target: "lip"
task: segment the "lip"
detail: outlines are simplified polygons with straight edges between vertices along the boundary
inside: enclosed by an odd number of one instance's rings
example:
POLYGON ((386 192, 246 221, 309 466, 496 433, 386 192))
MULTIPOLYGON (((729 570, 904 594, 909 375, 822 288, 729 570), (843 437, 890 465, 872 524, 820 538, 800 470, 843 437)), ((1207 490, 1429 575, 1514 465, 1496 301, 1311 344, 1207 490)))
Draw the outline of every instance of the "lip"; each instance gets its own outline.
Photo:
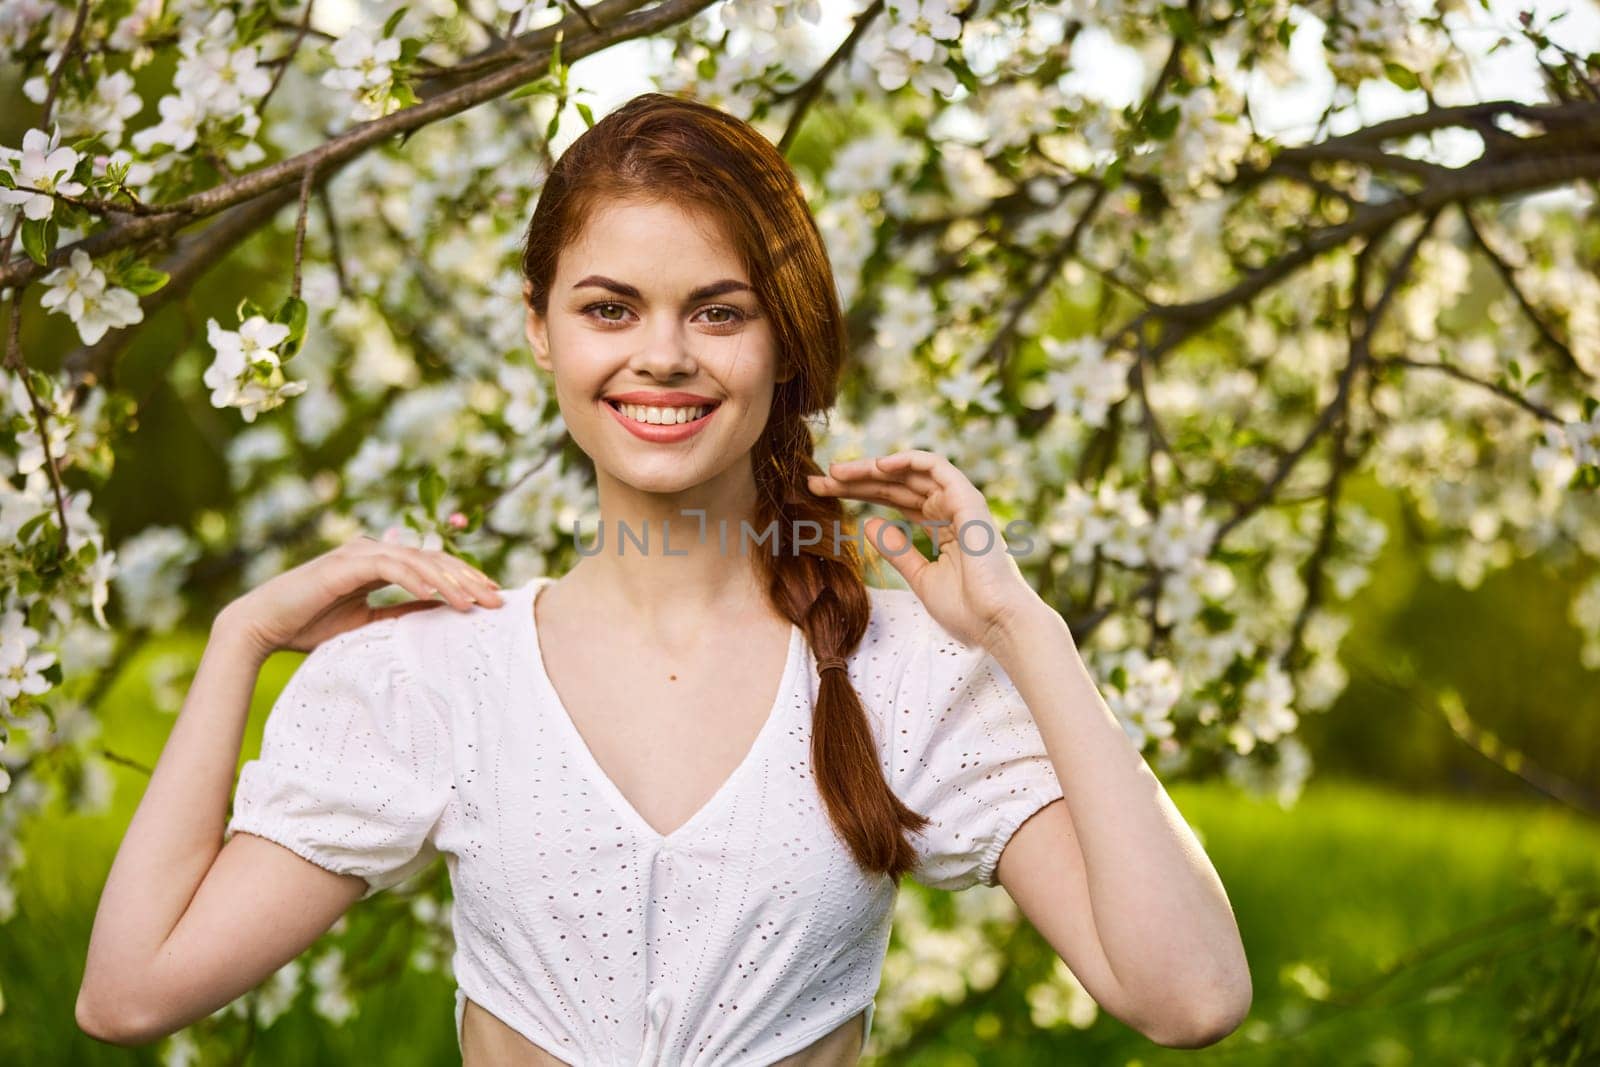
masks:
POLYGON ((611 394, 603 398, 609 401, 665 407, 680 406, 716 405, 719 401, 702 395, 679 391, 661 392, 639 391, 611 394))
POLYGON ((631 419, 621 413, 611 400, 628 403, 647 403, 643 400, 626 399, 630 397, 647 396, 655 398, 655 406, 672 406, 659 398, 667 396, 685 397, 690 394, 644 394, 634 393, 604 398, 601 402, 606 411, 627 430, 638 438, 655 443, 672 443, 688 439, 704 429, 720 408, 720 404, 702 399, 676 401, 677 405, 684 406, 706 403, 711 404, 711 410, 699 418, 690 422, 666 425, 656 425, 641 423, 631 419))

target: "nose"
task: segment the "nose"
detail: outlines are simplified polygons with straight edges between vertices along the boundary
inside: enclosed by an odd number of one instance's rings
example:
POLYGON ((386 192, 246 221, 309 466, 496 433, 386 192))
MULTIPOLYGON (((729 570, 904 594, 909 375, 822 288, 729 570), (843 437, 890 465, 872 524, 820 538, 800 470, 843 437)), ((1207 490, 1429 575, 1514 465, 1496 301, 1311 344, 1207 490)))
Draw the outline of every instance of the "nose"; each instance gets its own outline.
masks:
POLYGON ((680 330, 673 323, 664 323, 650 334, 645 342, 630 361, 630 367, 639 374, 662 380, 692 376, 699 364, 680 330))

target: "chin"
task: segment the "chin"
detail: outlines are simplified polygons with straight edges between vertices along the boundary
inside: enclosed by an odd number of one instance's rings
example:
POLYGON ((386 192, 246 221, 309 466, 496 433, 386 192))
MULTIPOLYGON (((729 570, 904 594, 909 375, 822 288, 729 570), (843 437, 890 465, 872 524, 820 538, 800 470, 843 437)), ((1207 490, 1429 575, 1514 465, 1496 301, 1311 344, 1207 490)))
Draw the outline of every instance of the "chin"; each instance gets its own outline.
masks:
POLYGON ((687 493, 709 484, 722 476, 741 459, 741 453, 703 449, 676 455, 663 455, 640 461, 639 457, 613 457, 613 461, 605 465, 606 472, 615 480, 638 492, 668 496, 687 493))

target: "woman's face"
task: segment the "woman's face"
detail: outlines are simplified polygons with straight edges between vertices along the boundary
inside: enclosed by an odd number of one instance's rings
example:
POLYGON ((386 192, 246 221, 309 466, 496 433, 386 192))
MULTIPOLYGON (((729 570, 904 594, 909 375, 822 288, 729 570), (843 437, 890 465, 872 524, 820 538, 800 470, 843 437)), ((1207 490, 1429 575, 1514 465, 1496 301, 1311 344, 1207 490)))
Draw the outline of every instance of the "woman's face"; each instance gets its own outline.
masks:
POLYGON ((776 356, 770 324, 731 245, 710 216, 690 213, 675 204, 629 202, 599 208, 577 239, 561 251, 545 317, 529 308, 526 331, 539 365, 553 374, 560 410, 575 441, 594 461, 598 471, 645 492, 675 494, 732 471, 748 454, 767 424, 776 380, 776 356))

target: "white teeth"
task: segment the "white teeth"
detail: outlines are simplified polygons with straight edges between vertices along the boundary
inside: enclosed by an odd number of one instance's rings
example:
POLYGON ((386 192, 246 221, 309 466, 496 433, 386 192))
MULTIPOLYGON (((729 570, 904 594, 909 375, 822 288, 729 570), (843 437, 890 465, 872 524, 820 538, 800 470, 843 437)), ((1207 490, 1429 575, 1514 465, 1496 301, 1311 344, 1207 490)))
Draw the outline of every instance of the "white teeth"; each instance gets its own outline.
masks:
POLYGON ((656 425, 672 425, 692 421, 703 416, 710 410, 709 406, 687 407, 653 407, 635 404, 619 403, 617 407, 625 416, 635 421, 656 425))

